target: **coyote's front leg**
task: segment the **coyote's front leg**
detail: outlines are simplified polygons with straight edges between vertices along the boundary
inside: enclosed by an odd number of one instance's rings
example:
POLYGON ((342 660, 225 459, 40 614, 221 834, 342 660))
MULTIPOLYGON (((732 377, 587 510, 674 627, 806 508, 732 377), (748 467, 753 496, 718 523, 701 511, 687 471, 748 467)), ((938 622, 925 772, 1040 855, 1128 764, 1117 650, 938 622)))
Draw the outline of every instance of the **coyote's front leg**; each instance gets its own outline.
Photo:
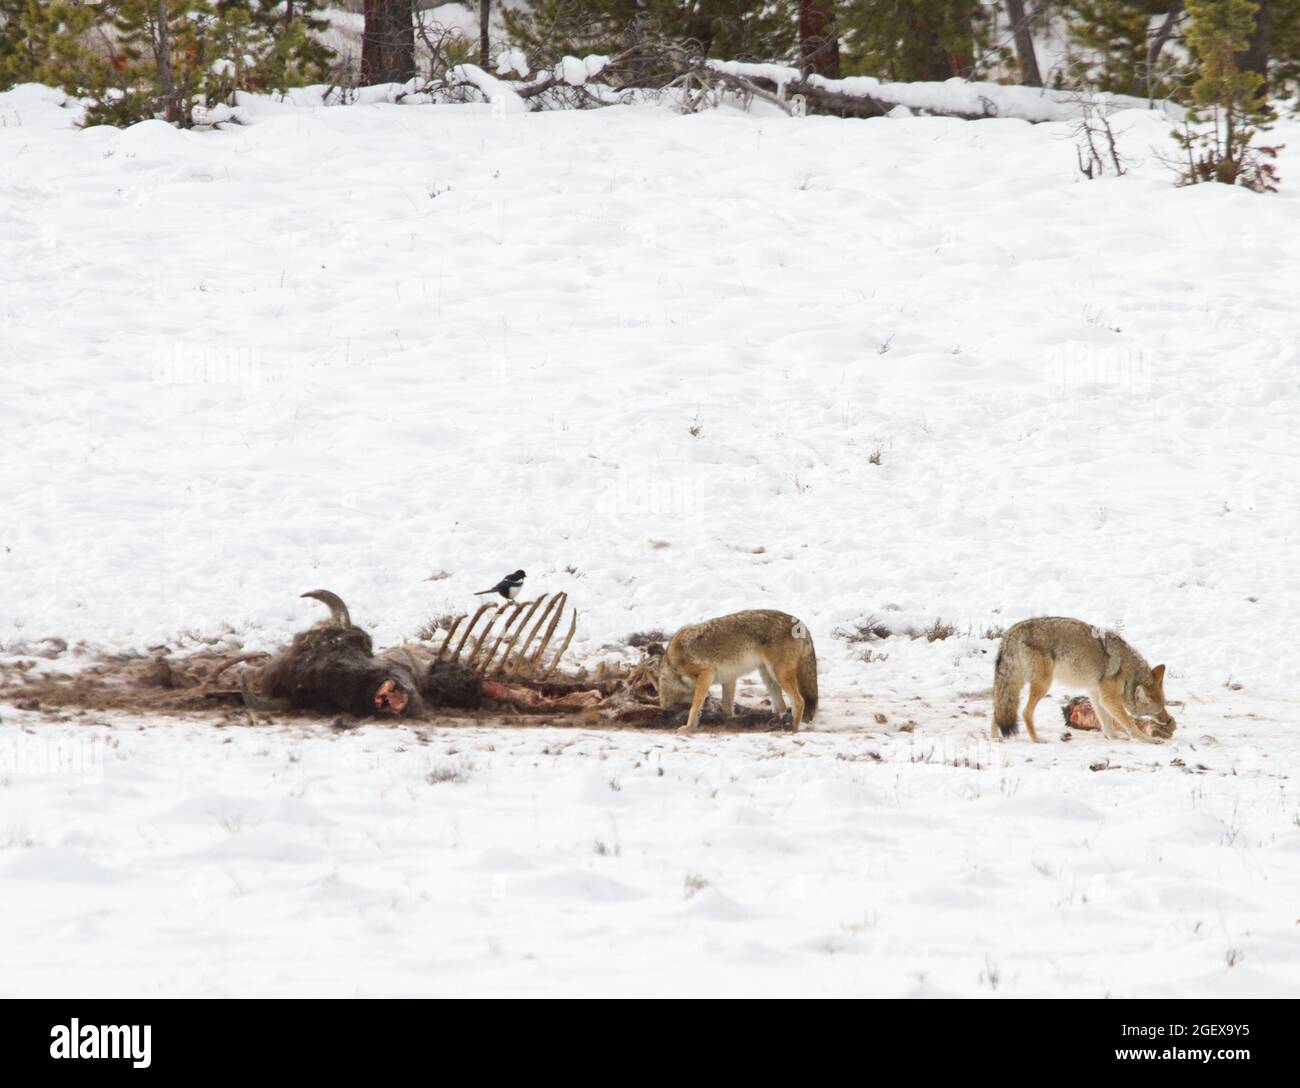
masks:
POLYGON ((701 711, 714 677, 714 670, 704 667, 696 678, 695 689, 690 711, 686 724, 679 728, 678 734, 690 734, 697 730, 701 711))
POLYGON ((1121 683, 1117 677, 1113 680, 1103 680, 1100 689, 1103 707, 1133 739, 1148 743, 1162 743, 1159 739, 1149 735, 1128 712, 1123 701, 1121 683))
POLYGON ((1124 734, 1121 725, 1106 708, 1103 702, 1101 694, 1098 690, 1093 690, 1089 696, 1089 700, 1095 712, 1104 737, 1111 740, 1121 739, 1124 734))

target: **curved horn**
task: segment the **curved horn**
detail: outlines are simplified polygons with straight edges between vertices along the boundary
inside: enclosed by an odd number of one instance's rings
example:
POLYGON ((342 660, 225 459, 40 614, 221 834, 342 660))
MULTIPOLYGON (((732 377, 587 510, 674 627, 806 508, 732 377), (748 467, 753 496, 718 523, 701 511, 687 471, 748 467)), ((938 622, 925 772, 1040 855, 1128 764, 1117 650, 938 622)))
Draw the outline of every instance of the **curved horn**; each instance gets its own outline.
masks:
POLYGON ((353 627, 347 606, 338 595, 330 591, 321 589, 304 592, 300 597, 317 599, 328 607, 331 613, 331 622, 344 627, 353 627))

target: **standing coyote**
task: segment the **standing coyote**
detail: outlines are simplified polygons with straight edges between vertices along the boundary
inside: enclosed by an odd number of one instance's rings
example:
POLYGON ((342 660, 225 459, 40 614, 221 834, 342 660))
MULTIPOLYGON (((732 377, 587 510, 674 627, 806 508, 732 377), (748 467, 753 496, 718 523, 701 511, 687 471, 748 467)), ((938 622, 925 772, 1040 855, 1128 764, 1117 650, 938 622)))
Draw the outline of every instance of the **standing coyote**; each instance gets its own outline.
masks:
POLYGON ((1156 742, 1134 719, 1151 716, 1171 735, 1176 723, 1166 710, 1163 683, 1165 665, 1152 669, 1141 655, 1114 631, 1103 630, 1075 619, 1060 617, 1037 617, 1014 624, 1003 636, 995 665, 993 739, 1017 733, 1017 709, 1022 688, 1027 683, 1031 686, 1023 715, 1030 739, 1037 742, 1033 718, 1035 707, 1048 692, 1055 676, 1068 686, 1077 686, 1087 692, 1108 739, 1122 735, 1121 728, 1137 740, 1156 742))
POLYGON ((749 610, 735 613, 681 628, 670 641, 660 664, 658 687, 661 708, 668 709, 690 702, 690 716, 678 732, 691 733, 697 729, 702 706, 714 681, 721 683, 723 714, 733 715, 736 679, 758 669, 777 715, 785 712, 784 691, 791 699, 793 729, 797 732, 803 719, 813 721, 818 702, 817 669, 813 641, 805 625, 793 616, 774 610, 749 610))

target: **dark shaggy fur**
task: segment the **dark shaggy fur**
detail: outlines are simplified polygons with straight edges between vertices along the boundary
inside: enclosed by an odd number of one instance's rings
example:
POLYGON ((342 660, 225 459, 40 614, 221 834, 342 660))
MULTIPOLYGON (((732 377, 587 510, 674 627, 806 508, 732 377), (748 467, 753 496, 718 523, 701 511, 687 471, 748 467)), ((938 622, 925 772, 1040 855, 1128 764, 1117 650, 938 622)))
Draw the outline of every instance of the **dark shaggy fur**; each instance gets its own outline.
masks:
POLYGON ((330 713, 344 712, 356 716, 370 716, 376 713, 375 692, 385 680, 392 679, 407 693, 409 700, 403 712, 406 716, 419 716, 424 710, 417 681, 408 665, 374 656, 370 634, 358 628, 327 624, 297 634, 287 649, 260 671, 260 687, 264 698, 284 701, 294 708, 309 709, 330 713))
POLYGON ((468 709, 479 709, 483 704, 482 681, 472 668, 460 662, 435 661, 428 667, 420 689, 427 703, 434 706, 468 709))

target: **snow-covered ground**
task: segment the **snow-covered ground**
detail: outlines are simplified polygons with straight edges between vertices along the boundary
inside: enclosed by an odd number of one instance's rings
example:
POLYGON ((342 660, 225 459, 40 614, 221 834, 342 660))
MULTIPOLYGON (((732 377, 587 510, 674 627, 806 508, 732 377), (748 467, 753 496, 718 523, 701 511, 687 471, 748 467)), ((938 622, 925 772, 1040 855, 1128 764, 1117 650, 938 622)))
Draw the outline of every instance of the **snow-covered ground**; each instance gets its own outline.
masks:
POLYGON ((1173 746, 1106 744, 1094 736, 992 747, 979 720, 953 714, 944 703, 831 699, 824 728, 803 734, 657 735, 641 731, 372 727, 336 735, 324 726, 216 729, 206 722, 138 723, 111 717, 59 727, 30 714, 6 715, 3 750, 13 762, 0 789, 0 871, 6 892, 0 951, 6 995, 235 994, 1188 995, 1293 994, 1300 965, 1295 926, 1300 887, 1293 706, 1246 699, 1231 718, 1221 707, 1188 707, 1197 727, 1173 746))
POLYGON ((566 589, 582 614, 576 659, 610 657, 628 634, 746 607, 782 607, 805 619, 817 640, 826 706, 808 735, 670 736, 596 731, 289 727, 276 731, 93 716, 67 723, 0 706, 0 872, 6 883, 0 983, 7 993, 633 992, 1284 993, 1294 987, 1300 807, 1290 779, 1300 747, 1291 645, 1300 523, 1295 234, 1300 125, 1280 123, 1282 194, 1170 185, 1167 122, 1152 113, 1120 114, 1129 177, 1077 181, 1068 125, 924 118, 854 121, 721 111, 689 118, 649 107, 502 117, 488 108, 373 105, 317 109, 253 99, 246 128, 181 133, 159 123, 79 132, 56 94, 28 87, 0 96, 0 641, 11 653, 41 636, 135 648, 190 630, 272 645, 319 616, 302 589, 334 588, 381 643, 399 640, 519 566, 535 591, 566 589), (1181 730, 1161 748, 1079 736, 1034 747, 985 741, 994 628, 1043 612, 1117 625, 1154 662, 1164 660, 1181 730), (947 620, 954 637, 846 644, 832 632, 870 617, 898 632, 947 620))

